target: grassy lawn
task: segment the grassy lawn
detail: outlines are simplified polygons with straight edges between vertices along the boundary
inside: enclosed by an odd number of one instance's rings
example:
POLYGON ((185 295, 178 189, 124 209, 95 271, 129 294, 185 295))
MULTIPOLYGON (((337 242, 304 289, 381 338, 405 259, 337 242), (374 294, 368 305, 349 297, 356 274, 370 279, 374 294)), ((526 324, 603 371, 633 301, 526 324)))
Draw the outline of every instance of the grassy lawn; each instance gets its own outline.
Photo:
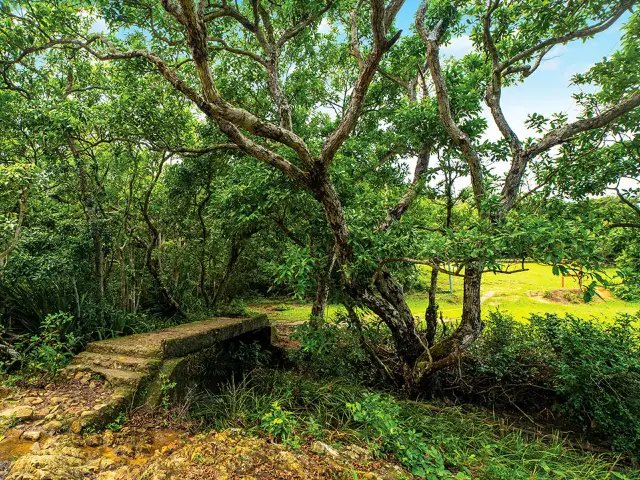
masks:
MULTIPOLYGON (((556 313, 561 314, 570 313, 582 317, 596 316, 602 318, 610 318, 619 313, 634 313, 640 310, 640 302, 627 302, 614 298, 607 291, 601 292, 602 298, 597 298, 588 304, 578 303, 560 302, 545 298, 544 293, 561 290, 561 277, 553 275, 551 267, 537 264, 526 264, 529 271, 512 274, 484 274, 482 290, 484 314, 495 308, 511 313, 517 318, 525 318, 534 313, 556 313)), ((275 321, 295 321, 308 319, 311 311, 311 304, 267 300, 249 306, 257 310, 266 311, 275 321)), ((449 293, 449 281, 447 276, 440 274, 438 288, 438 302, 445 318, 457 318, 461 315, 462 291, 462 278, 453 276, 453 293, 449 293)), ((411 293, 407 298, 410 307, 415 316, 423 317, 428 302, 426 293, 411 293)), ((565 280, 565 289, 569 291, 578 287, 577 279, 568 276, 565 280)), ((330 304, 327 314, 332 315, 342 307, 330 304)), ((425 276, 430 275, 430 269, 426 267, 422 270, 425 276)), ((615 271, 611 270, 606 273, 612 276, 615 271)))

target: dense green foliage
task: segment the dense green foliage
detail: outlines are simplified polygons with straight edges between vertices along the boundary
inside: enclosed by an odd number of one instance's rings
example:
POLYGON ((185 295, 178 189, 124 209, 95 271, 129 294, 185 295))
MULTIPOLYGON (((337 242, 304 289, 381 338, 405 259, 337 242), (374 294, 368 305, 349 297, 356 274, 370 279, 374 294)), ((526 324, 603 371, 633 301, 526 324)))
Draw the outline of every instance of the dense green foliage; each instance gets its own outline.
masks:
MULTIPOLYGON (((439 398, 443 397, 476 402, 490 407, 516 411, 527 411, 534 415, 542 414, 546 409, 554 410, 561 424, 578 428, 593 437, 612 444, 615 450, 640 454, 640 406, 638 393, 640 389, 640 333, 638 329, 639 316, 620 316, 611 322, 594 319, 585 320, 571 316, 561 317, 552 314, 531 316, 527 322, 520 322, 499 311, 489 313, 487 330, 475 347, 453 368, 443 371, 425 387, 424 394, 439 398)), ((379 384, 384 376, 371 377, 370 373, 376 370, 376 363, 362 347, 360 339, 336 333, 345 323, 325 325, 309 336, 307 327, 301 327, 301 352, 294 355, 301 367, 318 375, 347 377, 364 384, 379 384), (344 366, 348 362, 357 367, 348 376, 344 366)), ((384 344, 385 332, 377 332, 378 344, 384 344)))
POLYGON ((499 312, 492 312, 489 327, 483 339, 473 351, 463 374, 470 379, 468 394, 489 396, 494 402, 504 403, 506 399, 519 405, 533 404, 537 401, 550 406, 561 415, 588 431, 610 440, 618 450, 633 452, 637 455, 640 450, 640 406, 637 393, 640 386, 640 338, 638 328, 638 316, 621 316, 611 323, 580 319, 572 316, 560 317, 556 315, 531 316, 529 324, 520 323, 499 312))
MULTIPOLYGON (((56 372, 87 342, 213 316, 247 314, 246 303, 258 296, 314 301, 310 322, 297 328, 292 338, 303 346, 290 357, 295 365, 323 378, 332 377, 411 395, 445 396, 531 412, 553 407, 564 420, 591 434, 610 437, 617 450, 640 454, 640 404, 637 317, 620 317, 613 323, 535 315, 521 325, 502 313, 491 313, 486 333, 481 291, 483 275, 523 272, 527 261, 551 266, 555 275, 577 275, 580 289, 567 297, 588 301, 610 292, 624 300, 640 300, 640 74, 640 13, 634 0, 550 1, 404 0, 245 0, 231 1, 0 0, 0 366, 10 374, 56 372), (609 28, 620 28, 621 44, 605 58, 570 79, 580 87, 575 115, 528 112, 523 133, 506 119, 501 98, 505 88, 517 89, 561 46, 590 39, 609 28), (463 278, 461 316, 445 321, 438 303, 438 274, 463 278), (428 296, 428 306, 417 322, 404 293, 419 288, 428 296), (461 58, 444 58, 439 49, 461 37, 470 39, 471 50, 461 58), (394 20, 402 8, 412 9, 414 25, 402 33, 394 20), (324 322, 327 299, 344 306, 347 314, 324 322), (430 266, 430 280, 422 279, 417 266, 430 266), (619 271, 614 279, 602 276, 605 266, 619 271), (500 138, 488 139, 494 123, 500 138)), ((427 425, 389 397, 359 392, 319 400, 324 420, 304 418, 301 397, 283 384, 231 386, 215 408, 232 409, 220 417, 231 424, 247 413, 250 425, 293 445, 301 427, 313 432, 328 422, 336 429, 354 421, 360 437, 379 454, 392 454, 414 473, 431 478, 465 477, 467 460, 439 448, 427 425), (259 405, 244 405, 253 389, 273 389, 259 405)), ((499 463, 480 467, 485 478, 505 478, 499 463)))

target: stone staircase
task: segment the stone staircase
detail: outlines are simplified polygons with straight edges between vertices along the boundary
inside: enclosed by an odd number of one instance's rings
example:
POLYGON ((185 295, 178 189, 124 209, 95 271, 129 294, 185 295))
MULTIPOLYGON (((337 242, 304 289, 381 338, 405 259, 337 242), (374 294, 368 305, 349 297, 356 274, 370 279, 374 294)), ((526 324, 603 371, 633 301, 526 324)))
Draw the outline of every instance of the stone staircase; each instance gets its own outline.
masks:
POLYGON ((126 385, 136 386, 144 379, 155 372, 162 363, 159 359, 135 357, 131 356, 85 351, 76 356, 67 368, 67 372, 74 373, 80 371, 90 372, 101 375, 113 386, 126 385))

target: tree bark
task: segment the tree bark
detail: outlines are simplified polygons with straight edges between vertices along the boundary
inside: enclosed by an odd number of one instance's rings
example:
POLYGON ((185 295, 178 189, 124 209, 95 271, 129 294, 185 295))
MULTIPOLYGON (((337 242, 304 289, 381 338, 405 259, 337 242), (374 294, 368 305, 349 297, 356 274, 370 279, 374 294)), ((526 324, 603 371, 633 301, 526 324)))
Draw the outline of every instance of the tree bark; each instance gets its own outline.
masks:
POLYGON ((377 273, 374 283, 379 295, 372 292, 370 288, 362 285, 351 289, 350 295, 359 301, 381 318, 384 323, 389 327, 398 355, 402 361, 405 378, 411 378, 415 363, 425 351, 426 347, 417 329, 413 315, 406 302, 402 286, 386 271, 377 273))
MULTIPOLYGON (((80 201, 83 207, 91 232, 93 242, 94 256, 94 266, 97 282, 98 294, 100 303, 104 299, 105 291, 105 286, 104 257, 102 236, 100 232, 101 228, 98 224, 98 219, 95 196, 90 188, 83 157, 76 144, 75 140, 71 134, 67 134, 67 141, 78 170, 80 193, 80 201)), ((68 100, 72 92, 74 78, 73 73, 70 69, 67 74, 67 78, 65 96, 68 100)))
POLYGON ((312 326, 317 326, 324 320, 326 307, 327 306, 330 289, 331 277, 335 264, 336 258, 336 253, 332 247, 331 251, 324 267, 320 272, 318 278, 316 292, 312 308, 310 319, 312 326))
MULTIPOLYGON (((4 251, 0 252, 0 268, 4 265, 4 261, 8 256, 15 248, 20 240, 21 230, 23 223, 26 211, 26 207, 28 199, 28 189, 24 189, 20 197, 19 206, 19 210, 16 227, 14 231, 13 239, 9 245, 4 251)), ((1 270, 0 273, 1 276, 1 270)))
POLYGON ((149 231, 151 238, 147 245, 145 259, 145 264, 163 298, 169 304, 173 314, 181 314, 181 309, 180 305, 171 293, 162 279, 160 259, 154 258, 153 253, 160 245, 161 236, 160 232, 152 220, 149 213, 149 205, 151 196, 156 184, 162 173, 164 163, 169 159, 170 155, 163 154, 162 159, 159 164, 158 169, 153 178, 150 186, 146 191, 142 208, 142 214, 149 231))
POLYGON ((438 309, 436 301, 437 286, 438 274, 439 272, 437 268, 432 268, 431 272, 428 299, 428 305, 425 312, 426 332, 426 340, 429 347, 433 345, 435 339, 437 327, 437 319, 438 309))
POLYGON ((481 302, 480 290, 482 278, 483 267, 482 263, 470 263, 465 268, 463 309, 461 322, 457 329, 448 337, 434 345, 418 360, 415 375, 414 382, 419 382, 426 375, 454 363, 459 357, 480 335, 485 327, 481 317, 481 302))
POLYGON ((225 272, 219 286, 216 290, 210 305, 214 308, 225 292, 234 269, 239 259, 243 249, 239 241, 233 239, 231 247, 229 257, 225 271, 225 272))

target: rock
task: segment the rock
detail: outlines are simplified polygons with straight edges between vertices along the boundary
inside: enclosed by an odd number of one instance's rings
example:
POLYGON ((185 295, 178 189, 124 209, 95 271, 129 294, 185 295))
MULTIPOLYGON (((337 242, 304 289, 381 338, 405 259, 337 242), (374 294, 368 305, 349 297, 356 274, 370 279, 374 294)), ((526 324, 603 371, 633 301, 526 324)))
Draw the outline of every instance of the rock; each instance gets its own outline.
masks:
POLYGON ((114 443, 115 439, 114 433, 110 430, 106 430, 103 435, 103 441, 104 445, 111 447, 114 443))
POLYGON ((92 389, 95 389, 97 385, 98 384, 94 381, 90 381, 89 383, 89 387, 92 389))
POLYGON ((122 480, 126 478, 129 469, 127 467, 123 467, 114 471, 110 471, 99 473, 95 480, 122 480))
POLYGON ((49 402, 53 405, 57 405, 64 402, 65 401, 65 397, 58 396, 54 396, 49 399, 49 402))
POLYGON ((41 398, 35 398, 31 403, 31 405, 38 405, 43 403, 45 401, 41 398))
POLYGON ((76 420, 71 424, 70 429, 70 431, 75 434, 79 434, 81 433, 84 426, 82 422, 78 420, 76 420))
POLYGON ((305 449, 290 451, 285 446, 249 436, 243 432, 219 432, 182 438, 180 442, 168 444, 156 449, 154 454, 142 452, 138 439, 150 438, 148 432, 130 428, 131 435, 114 434, 110 431, 85 437, 83 442, 79 436, 63 435, 50 438, 33 448, 32 452, 22 456, 13 464, 6 480, 164 480, 194 478, 255 478, 245 475, 259 467, 266 472, 276 472, 277 476, 259 478, 352 478, 354 469, 358 469, 358 478, 374 480, 397 480, 410 478, 409 474, 394 464, 379 460, 368 465, 363 465, 360 458, 353 463, 346 461, 342 449, 338 452, 332 447, 322 442, 315 442, 312 448, 323 455, 312 455, 305 449), (85 448, 100 441, 105 445, 112 443, 116 438, 128 441, 126 445, 120 445, 112 449, 85 448))
POLYGON ((315 453, 322 454, 326 454, 332 457, 336 458, 340 455, 338 451, 332 447, 323 442, 317 441, 313 443, 311 448, 315 453))
POLYGON ((85 373, 81 371, 79 371, 75 374, 74 379, 79 380, 83 377, 84 377, 85 373))
POLYGON ((40 439, 41 435, 41 431, 37 431, 33 430, 35 431, 25 431, 22 435, 22 439, 29 441, 37 442, 40 439))
POLYGON ((37 442, 36 442, 32 445, 31 450, 31 452, 39 452, 41 449, 40 444, 37 442))
POLYGON ((25 420, 29 419, 33 416, 34 412, 34 408, 27 406, 20 406, 14 407, 0 412, 0 417, 4 417, 10 419, 25 420))
POLYGON ((85 438, 85 444, 90 447, 96 447, 102 445, 102 437, 98 434, 91 434, 85 438))
POLYGON ((130 446, 126 445, 119 445, 114 449, 114 453, 118 456, 125 457, 132 457, 134 456, 134 452, 132 448, 130 446))
POLYGON ((44 429, 48 431, 57 432, 61 430, 63 425, 62 422, 56 420, 51 420, 43 426, 44 429))
POLYGON ((94 415, 94 413, 93 411, 85 410, 87 411, 83 411, 80 416, 82 418, 86 418, 90 417, 94 415))
POLYGON ((371 455, 370 451, 362 447, 355 445, 347 445, 342 451, 342 455, 346 458, 352 461, 356 461, 370 458, 371 455))
POLYGON ((10 398, 10 397, 13 392, 14 391, 10 388, 6 387, 0 387, 0 399, 6 399, 10 398))
POLYGON ((95 471, 99 460, 88 458, 85 452, 74 446, 68 439, 64 439, 60 442, 48 442, 41 450, 21 457, 12 465, 6 480, 77 480, 95 478, 95 471))

